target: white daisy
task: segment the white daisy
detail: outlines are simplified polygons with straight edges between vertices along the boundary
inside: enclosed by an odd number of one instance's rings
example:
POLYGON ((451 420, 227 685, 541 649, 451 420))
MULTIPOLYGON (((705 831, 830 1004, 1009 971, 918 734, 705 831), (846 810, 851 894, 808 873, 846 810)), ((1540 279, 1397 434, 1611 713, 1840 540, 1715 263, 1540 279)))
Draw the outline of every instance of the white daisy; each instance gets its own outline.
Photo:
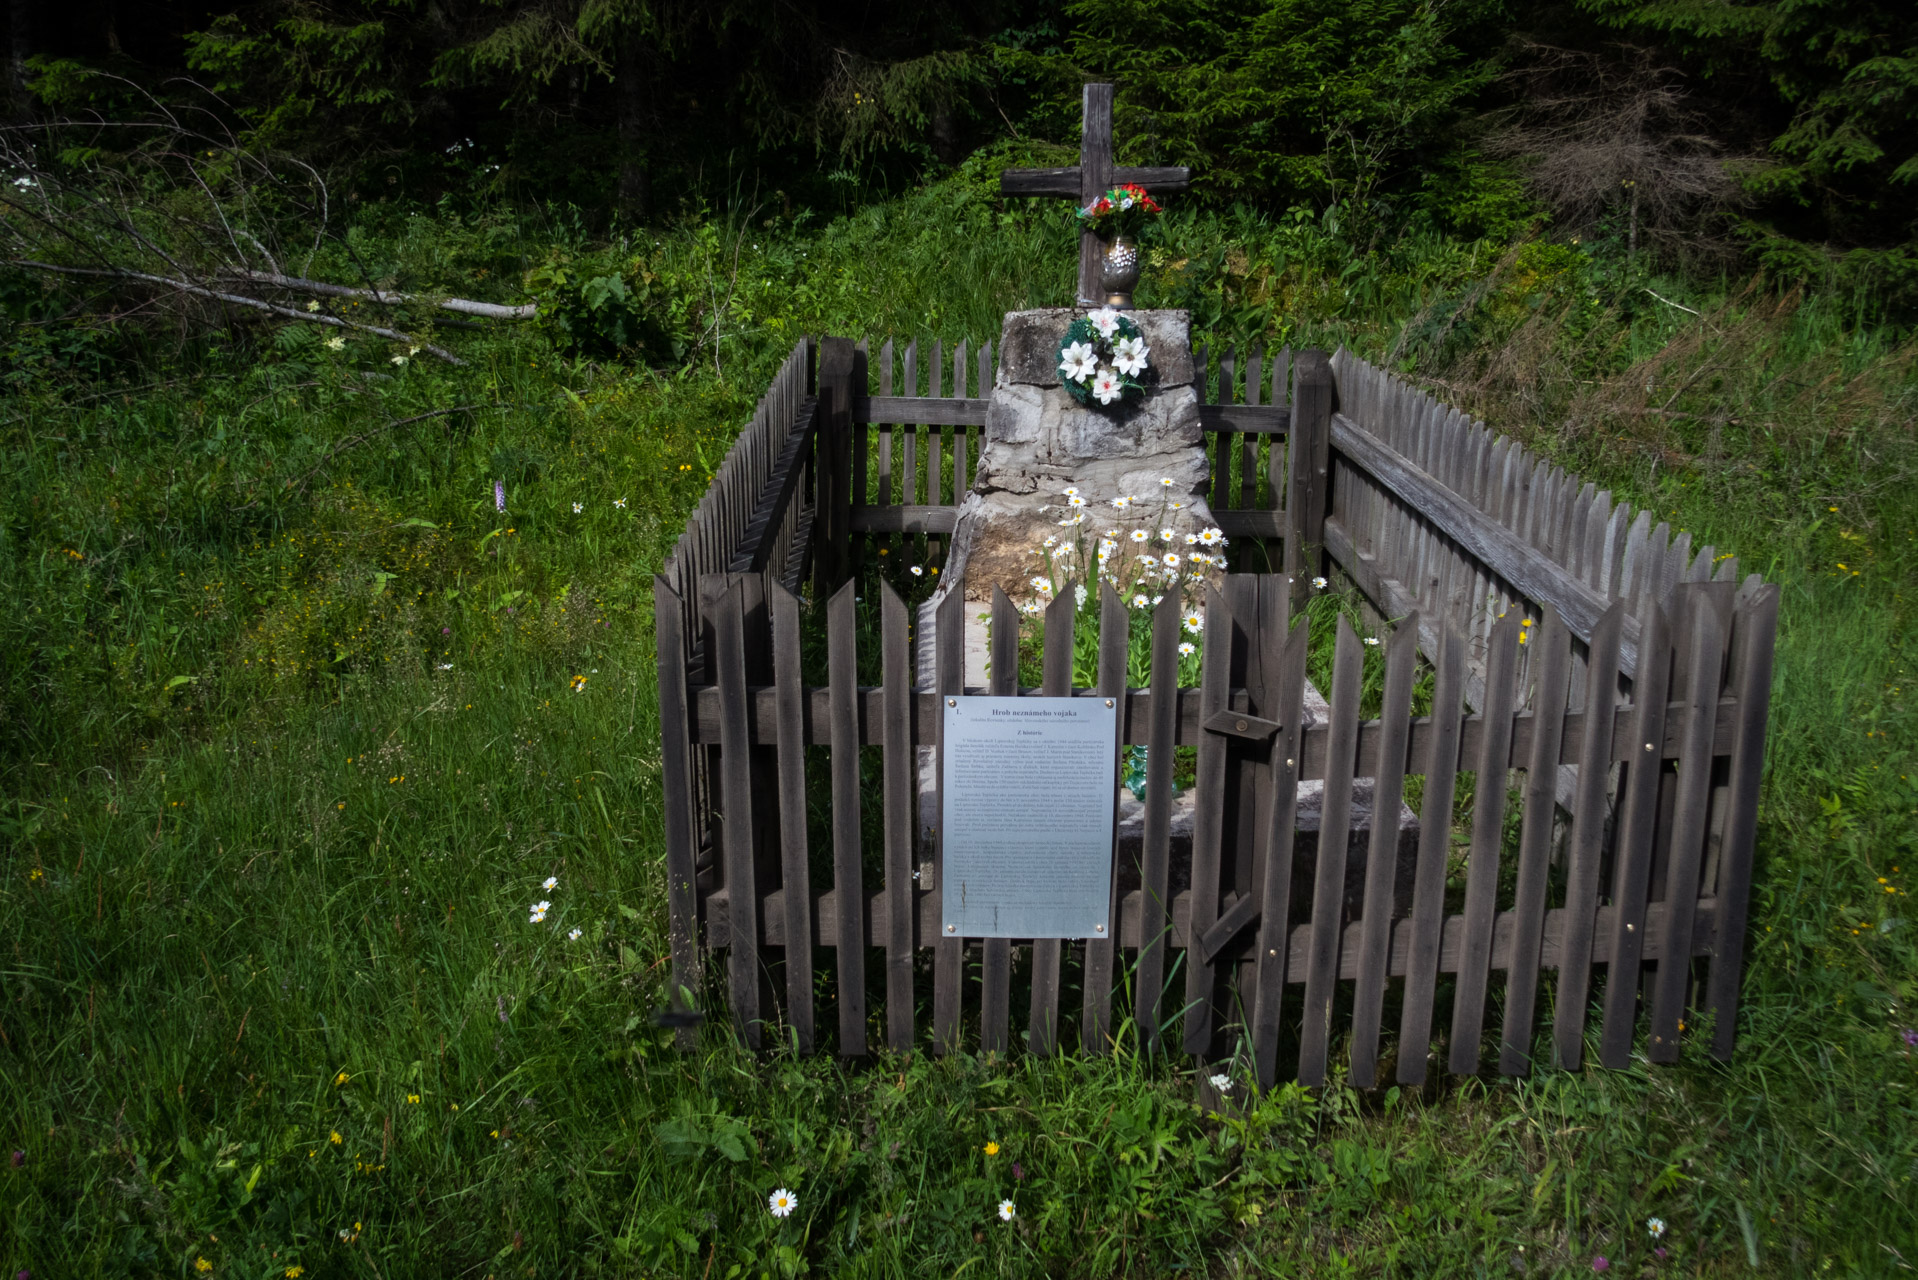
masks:
POLYGON ((1133 608, 1143 609, 1148 607, 1149 602, 1144 594, 1140 593, 1133 596, 1130 602, 1133 608))
POLYGON ((577 941, 582 935, 582 931, 578 926, 569 931, 567 936, 570 941, 577 941))
POLYGON ((1169 477, 1162 477, 1161 482, 1160 482, 1163 487, 1170 488, 1174 485, 1174 480, 1169 477))
POLYGON ((1328 582, 1326 578, 1322 576, 1316 576, 1311 579, 1311 584, 1315 589, 1322 590, 1326 589, 1328 582))
POLYGON ((919 565, 914 565, 910 567, 910 572, 916 577, 923 576, 923 567, 919 565))
POLYGON ((1646 1226, 1649 1235, 1654 1239, 1662 1237, 1666 1230, 1666 1224, 1663 1219, 1656 1217, 1647 1218, 1646 1226))
POLYGON ((1145 543, 1149 538, 1149 533, 1144 529, 1134 529, 1130 535, 1131 540, 1136 543, 1145 543))
POLYGON ((620 499, 616 499, 613 504, 616 509, 626 509, 627 505, 627 500, 622 498, 620 499))
POLYGON ((1203 630, 1204 622, 1203 614, 1195 610, 1189 610, 1183 615, 1182 624, 1185 630, 1189 633, 1197 634, 1203 630))
POLYGON ((998 1214, 1002 1221, 1010 1222, 1016 1217, 1016 1207, 1013 1201, 1008 1198, 998 1203, 998 1214))
POLYGON ((1077 509, 1087 507, 1087 500, 1083 497, 1073 493, 1068 499, 1068 505, 1072 508, 1077 509))
POLYGON ((1069 498, 1080 496, 1080 490, 1076 487, 1068 487, 1062 490, 1063 495, 1069 498))
POLYGON ((1173 529, 1169 528, 1162 528, 1159 533, 1160 540, 1169 543, 1174 541, 1177 535, 1173 529))
POLYGON ((1050 580, 1042 576, 1036 576, 1030 579, 1030 584, 1036 591, 1049 596, 1053 589, 1050 580))
POLYGON ((1114 508, 1125 509, 1131 505, 1131 498, 1127 496, 1122 495, 1113 498, 1109 501, 1114 508))
POLYGON ((797 1201, 794 1193, 782 1187, 774 1191, 769 1198, 769 1209, 773 1216, 783 1218, 788 1216, 795 1210, 797 1201))
POLYGON ((1181 557, 1175 553, 1169 552, 1164 554, 1161 560, 1165 567, 1169 569, 1175 569, 1181 564, 1181 557))
POLYGON ((550 891, 556 887, 558 882, 557 878, 553 876, 549 876, 542 884, 542 889, 550 891))
POLYGON ((1208 527, 1198 535, 1199 541, 1208 546, 1220 545, 1225 540, 1222 531, 1216 527, 1208 527))
POLYGON ((572 509, 575 514, 583 513, 583 504, 579 502, 574 502, 572 505, 572 509))
POLYGON ((1376 637, 1368 636, 1363 638, 1363 643, 1368 646, 1373 647, 1379 646, 1382 642, 1376 637))
POLYGON ((1181 642, 1178 647, 1178 652, 1181 657, 1188 657, 1197 652, 1197 646, 1190 642, 1181 642))

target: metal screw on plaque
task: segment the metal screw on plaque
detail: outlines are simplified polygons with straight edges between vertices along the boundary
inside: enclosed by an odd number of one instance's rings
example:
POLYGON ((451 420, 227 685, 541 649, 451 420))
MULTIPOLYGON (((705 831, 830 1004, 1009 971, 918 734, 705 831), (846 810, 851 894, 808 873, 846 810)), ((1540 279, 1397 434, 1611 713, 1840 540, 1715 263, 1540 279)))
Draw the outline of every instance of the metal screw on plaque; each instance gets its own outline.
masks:
POLYGON ((948 934, 956 933, 956 926, 952 924, 947 924, 945 930, 948 934))
POLYGON ((1105 705, 1109 708, 1113 707, 1115 703, 1114 699, 1109 698, 1105 700, 1105 705))
POLYGON ((1243 719, 1239 719, 1235 723, 1236 730, 1242 732, 1247 729, 1247 721, 1243 719))
POLYGON ((1095 931, 1100 934, 1104 934, 1106 926, 1103 924, 1099 924, 1095 926, 1095 931))
POLYGON ((948 707, 956 707, 956 699, 952 699, 948 698, 948 707))

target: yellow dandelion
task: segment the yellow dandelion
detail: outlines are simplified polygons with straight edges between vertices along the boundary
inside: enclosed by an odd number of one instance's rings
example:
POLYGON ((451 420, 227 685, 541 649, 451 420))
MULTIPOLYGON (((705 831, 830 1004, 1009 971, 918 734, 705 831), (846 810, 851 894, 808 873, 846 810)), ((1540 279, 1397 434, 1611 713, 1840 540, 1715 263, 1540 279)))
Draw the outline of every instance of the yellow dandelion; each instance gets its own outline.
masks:
POLYGON ((205 1273, 211 1272, 214 1268, 214 1264, 202 1256, 197 1256, 194 1265, 196 1272, 205 1273))
POLYGON ((343 1086, 350 1080, 350 1075, 344 1071, 340 1071, 336 1077, 334 1082, 336 1086, 343 1086))
POLYGON ((1000 1150, 1000 1145, 995 1141, 990 1141, 983 1146, 984 1153, 989 1157, 996 1156, 1000 1150))
POLYGON ((287 1280, 296 1280, 305 1273, 302 1266, 296 1264, 285 1269, 283 1273, 287 1280))
POLYGON ((414 1093, 409 1093, 406 1097, 406 1101, 410 1104, 419 1104, 421 1101, 421 1095, 414 1093))
POLYGON ((343 1136, 336 1131, 330 1132, 329 1140, 332 1145, 338 1146, 343 1144, 343 1136))

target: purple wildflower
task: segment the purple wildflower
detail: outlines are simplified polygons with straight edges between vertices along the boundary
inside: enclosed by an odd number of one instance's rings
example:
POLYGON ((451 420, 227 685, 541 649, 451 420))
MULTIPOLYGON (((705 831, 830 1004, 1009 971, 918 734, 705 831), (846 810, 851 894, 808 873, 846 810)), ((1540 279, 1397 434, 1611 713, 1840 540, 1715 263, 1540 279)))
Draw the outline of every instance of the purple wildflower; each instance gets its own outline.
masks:
POLYGON ((506 500, 503 482, 496 480, 494 488, 496 511, 503 514, 506 510, 506 500))
POLYGON ((25 1150, 15 1149, 11 1155, 11 1163, 13 1168, 20 1168, 24 1166, 26 1155, 25 1150))
POLYGON ((1024 1176, 1024 1172, 1020 1162, 1014 1161, 1011 1167, 1011 1174, 1015 1181, 1022 1181, 1024 1176))
POLYGON ((1908 1028, 1901 1031, 1901 1037, 1908 1048, 1918 1048, 1918 1029, 1912 1029, 1908 1028))
POLYGON ((1662 1246, 1653 1248, 1653 1255, 1661 1261, 1665 1259, 1667 1255, 1667 1250, 1662 1246))
POLYGON ((1607 1258, 1602 1255, 1597 1255, 1592 1260, 1591 1267, 1594 1272, 1604 1272, 1609 1270, 1610 1264, 1607 1258))

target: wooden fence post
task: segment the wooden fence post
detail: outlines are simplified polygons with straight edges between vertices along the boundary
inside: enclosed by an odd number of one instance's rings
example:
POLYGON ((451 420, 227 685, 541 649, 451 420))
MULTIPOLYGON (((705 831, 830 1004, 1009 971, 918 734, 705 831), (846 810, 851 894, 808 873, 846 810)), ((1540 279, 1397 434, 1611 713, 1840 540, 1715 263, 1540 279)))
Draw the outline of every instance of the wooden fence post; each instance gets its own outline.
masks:
POLYGON ((1291 491, 1288 499, 1287 562, 1296 567, 1293 598, 1299 608, 1310 595, 1308 580, 1319 571, 1329 490, 1330 420, 1336 405, 1336 388, 1329 360, 1322 350, 1314 348, 1299 352, 1295 359, 1290 435, 1291 465, 1291 491))
POLYGON ((828 596, 847 575, 852 494, 850 480, 852 409, 856 355, 852 339, 827 337, 821 340, 818 373, 820 432, 818 440, 817 493, 813 539, 815 574, 819 597, 828 596))

